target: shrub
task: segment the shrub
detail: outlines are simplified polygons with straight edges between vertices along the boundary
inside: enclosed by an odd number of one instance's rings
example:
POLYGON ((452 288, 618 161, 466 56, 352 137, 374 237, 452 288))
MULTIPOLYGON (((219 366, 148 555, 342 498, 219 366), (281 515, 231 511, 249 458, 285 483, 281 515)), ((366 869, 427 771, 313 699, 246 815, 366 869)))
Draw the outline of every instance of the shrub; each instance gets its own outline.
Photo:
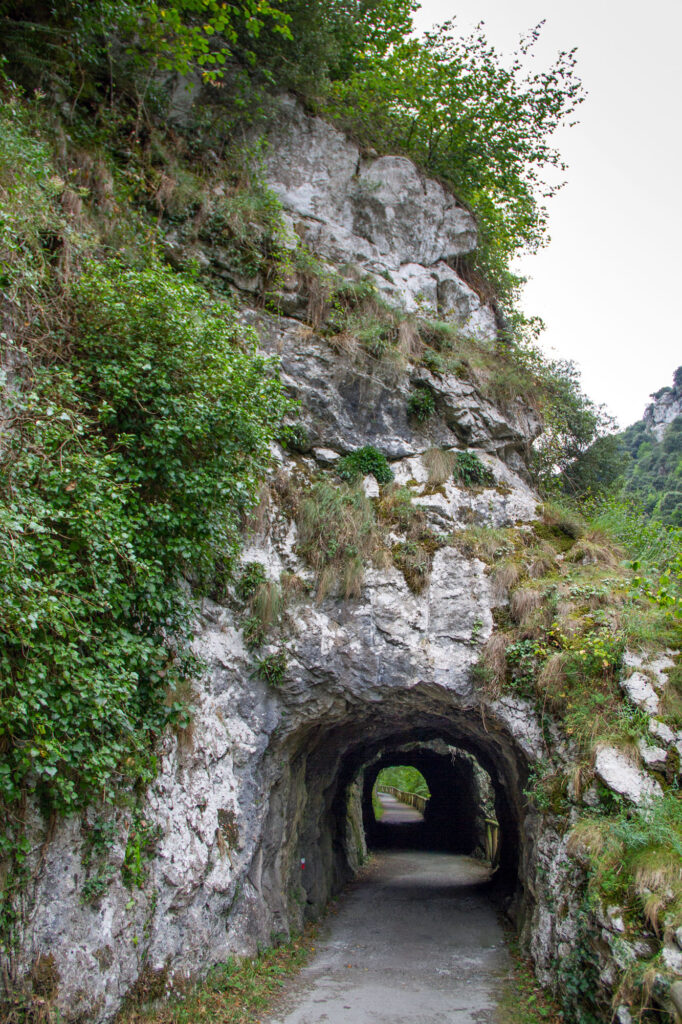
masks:
POLYGON ((371 473, 380 484, 391 482, 393 474, 385 456, 373 446, 369 445, 359 449, 342 458, 337 464, 337 472, 340 478, 349 483, 354 483, 360 478, 371 473))
POLYGON ((454 479, 467 487, 484 486, 494 486, 495 479, 491 470, 485 466, 475 453, 466 451, 456 453, 453 474, 454 479))
POLYGON ((201 286, 157 264, 138 272, 111 260, 106 267, 92 263, 73 287, 69 361, 36 367, 30 382, 6 395, 12 428, 0 460, 0 630, 5 641, 0 656, 0 726, 3 736, 0 794, 7 803, 18 800, 27 787, 40 790, 47 804, 71 812, 97 796, 111 799, 117 785, 148 780, 155 770, 154 739, 167 723, 186 713, 176 695, 197 667, 190 651, 191 605, 181 578, 184 572, 199 590, 209 587, 217 565, 233 566, 239 548, 241 519, 254 500, 257 483, 269 462, 269 447, 287 405, 271 364, 255 353, 255 337, 239 325, 230 306, 214 304, 201 286))
POLYGON ((429 419, 435 413, 435 401, 432 393, 428 387, 424 386, 418 386, 411 394, 408 399, 407 406, 409 416, 422 423, 429 419))
POLYGON ((265 583, 267 578, 264 566, 259 562, 251 562, 245 564, 241 573, 235 585, 235 591, 239 599, 243 601, 248 601, 260 585, 265 583))

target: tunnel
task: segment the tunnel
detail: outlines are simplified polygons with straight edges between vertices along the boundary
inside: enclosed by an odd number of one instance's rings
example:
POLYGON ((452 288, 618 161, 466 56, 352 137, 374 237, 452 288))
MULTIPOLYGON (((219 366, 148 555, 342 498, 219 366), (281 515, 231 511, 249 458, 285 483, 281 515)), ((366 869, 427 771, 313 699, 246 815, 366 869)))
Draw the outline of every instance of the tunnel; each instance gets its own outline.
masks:
POLYGON ((269 810, 258 874, 278 931, 317 913, 357 872, 370 850, 401 841, 416 848, 485 857, 485 818, 499 822, 499 847, 491 881, 511 918, 519 924, 532 903, 527 867, 532 851, 531 829, 526 828, 527 804, 524 794, 527 778, 527 754, 506 720, 477 708, 455 708, 448 692, 416 688, 381 702, 348 704, 329 721, 312 720, 284 737, 277 752, 277 780, 270 792, 269 810), (410 836, 388 838, 372 811, 371 789, 381 768, 397 764, 411 765, 423 773, 431 792, 423 822, 410 836))
POLYGON ((486 824, 494 810, 489 806, 491 784, 488 776, 473 756, 440 740, 386 749, 363 773, 362 819, 366 842, 369 849, 396 848, 434 850, 484 857, 486 853, 486 824), (378 775, 384 769, 398 764, 413 767, 422 775, 430 792, 421 821, 403 824, 389 824, 375 818, 372 796, 378 775))

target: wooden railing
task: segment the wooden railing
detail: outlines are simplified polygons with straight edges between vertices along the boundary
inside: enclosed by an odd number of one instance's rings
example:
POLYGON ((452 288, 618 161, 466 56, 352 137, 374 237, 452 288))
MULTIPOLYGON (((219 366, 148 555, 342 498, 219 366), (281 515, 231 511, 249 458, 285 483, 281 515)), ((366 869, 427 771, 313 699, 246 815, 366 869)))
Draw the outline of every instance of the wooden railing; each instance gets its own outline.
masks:
POLYGON ((429 798, 412 793, 408 793, 400 790, 395 787, 383 785, 378 787, 378 791, 392 795, 402 803, 413 807, 423 814, 429 798))
MULTIPOLYGON (((499 824, 496 819, 486 818, 484 843, 485 847, 485 858, 494 869, 499 864, 500 842, 500 831, 499 824)), ((377 792, 393 795, 400 802, 413 807, 423 814, 429 799, 419 795, 402 791, 392 786, 384 785, 377 787, 377 792)))
POLYGON ((500 831, 498 822, 494 819, 486 818, 485 821, 486 830, 485 835, 485 856, 493 868, 497 867, 499 860, 499 835, 500 831))

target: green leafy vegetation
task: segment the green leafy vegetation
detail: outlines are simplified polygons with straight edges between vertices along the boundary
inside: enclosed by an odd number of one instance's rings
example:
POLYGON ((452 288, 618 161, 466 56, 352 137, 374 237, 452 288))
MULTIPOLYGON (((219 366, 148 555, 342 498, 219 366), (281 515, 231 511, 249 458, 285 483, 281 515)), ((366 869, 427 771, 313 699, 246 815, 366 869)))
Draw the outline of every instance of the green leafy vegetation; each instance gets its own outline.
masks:
POLYGON ((239 547, 241 518, 254 499, 256 484, 269 462, 268 446, 286 406, 272 368, 254 350, 254 339, 237 326, 229 306, 212 302, 202 287, 157 264, 138 272, 111 260, 106 266, 90 262, 72 287, 68 349, 50 365, 36 364, 26 387, 5 392, 12 427, 0 467, 3 575, 2 582, 2 730, 5 746, 0 782, 4 801, 16 802, 27 785, 42 792, 60 810, 72 810, 96 796, 106 796, 125 779, 145 779, 154 771, 153 738, 183 711, 171 695, 196 668, 188 649, 190 605, 182 585, 183 573, 201 591, 230 569, 239 547))
POLYGON ((282 686, 285 680, 288 663, 286 651, 280 650, 256 659, 256 675, 269 685, 275 688, 282 686))
MULTIPOLYGON (((588 446, 575 452, 573 459, 563 466, 562 480, 564 490, 582 500, 606 495, 617 496, 624 502, 628 502, 646 518, 653 518, 671 526, 682 527, 682 417, 678 416, 666 425, 659 441, 647 420, 640 420, 620 433, 612 433, 599 437, 588 446)), ((662 389, 653 396, 654 400, 665 398, 678 403, 682 395, 682 367, 675 372, 673 387, 662 389)))
MULTIPOLYGON (((663 794, 640 807, 633 806, 594 780, 594 753, 604 745, 616 746, 637 764, 640 742, 655 743, 650 730, 651 714, 625 697, 621 687, 623 650, 652 655, 682 647, 682 534, 611 496, 576 505, 548 503, 532 532, 468 530, 458 541, 490 563, 492 590, 509 601, 497 614, 497 629, 485 646, 477 676, 490 693, 511 691, 534 703, 546 733, 547 756, 532 766, 525 794, 539 813, 553 817, 560 828, 578 805, 581 812, 567 847, 586 872, 585 902, 578 916, 579 936, 571 952, 561 963, 561 1002, 568 1019, 595 1024, 611 1011, 599 1002, 599 962, 594 943, 600 932, 599 918, 611 908, 624 918, 627 943, 669 933, 679 925, 682 903, 680 876, 682 804, 678 788, 679 754, 672 745, 657 767, 656 776, 663 794), (552 757, 551 721, 575 744, 569 770, 552 757)), ((652 977, 667 970, 652 946, 652 959, 635 959, 622 975, 614 998, 629 1005, 649 1019, 652 977)), ((669 667, 656 719, 677 730, 680 722, 680 666, 669 667)))
POLYGON ((426 781, 418 769, 408 765, 395 765, 381 770, 377 776, 375 788, 380 789, 384 786, 391 786, 403 792, 410 793, 429 798, 430 794, 426 781))
POLYGON ((419 423, 424 423, 435 413, 435 401, 431 390, 425 386, 421 386, 416 388, 409 396, 407 404, 408 414, 419 423))
POLYGON ((369 445, 360 448, 339 460, 336 469, 340 478, 349 483, 354 483, 362 477, 369 475, 374 476, 378 483, 387 483, 393 479, 393 474, 385 456, 373 446, 369 445))
POLYGON ((590 868, 589 891, 595 901, 622 908, 625 914, 638 919, 641 927, 650 928, 658 935, 666 929, 674 929, 682 925, 682 881, 680 877, 680 862, 682 858, 682 801, 677 791, 672 789, 640 808, 620 807, 615 814, 585 816, 572 832, 571 847, 574 854, 586 857, 590 868))
POLYGON ((562 160, 549 141, 557 125, 570 121, 583 95, 575 74, 575 54, 565 51, 547 72, 523 73, 524 59, 538 38, 539 28, 528 34, 516 55, 506 65, 479 29, 465 39, 457 35, 454 22, 447 22, 418 39, 405 33, 396 37, 395 24, 408 26, 412 3, 390 5, 398 14, 388 31, 385 25, 366 41, 363 53, 350 54, 343 71, 333 77, 321 108, 347 126, 364 141, 384 151, 407 153, 430 173, 442 179, 479 214, 483 239, 479 262, 501 291, 513 290, 514 281, 508 270, 508 258, 521 247, 537 248, 545 234, 545 215, 540 199, 557 188, 544 174, 549 169, 563 171, 562 160))
POLYGON ((516 936, 509 932, 507 936, 507 944, 512 957, 512 968, 509 975, 504 980, 498 1014, 499 1024, 553 1024, 557 1024, 564 1019, 558 1006, 547 991, 540 986, 534 974, 532 962, 522 955, 516 936))
POLYGON ((456 454, 454 462, 453 473, 454 478, 468 487, 481 486, 494 486, 495 480, 493 473, 480 459, 474 452, 463 451, 456 454))
MULTIPOLYGON (((629 457, 624 468, 624 493, 640 504, 644 513, 670 525, 682 527, 682 417, 678 416, 666 428, 660 442, 643 420, 629 427, 617 437, 629 457)), ((666 388, 654 395, 655 400, 667 392, 678 398, 682 395, 682 366, 675 372, 673 389, 666 388)))

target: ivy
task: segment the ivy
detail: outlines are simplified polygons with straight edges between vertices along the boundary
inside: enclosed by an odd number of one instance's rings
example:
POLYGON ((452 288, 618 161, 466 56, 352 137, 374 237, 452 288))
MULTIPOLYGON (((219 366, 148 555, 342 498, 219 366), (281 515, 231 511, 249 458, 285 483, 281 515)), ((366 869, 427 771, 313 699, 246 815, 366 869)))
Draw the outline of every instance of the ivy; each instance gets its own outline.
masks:
POLYGON ((106 266, 92 262, 72 289, 69 334, 60 343, 71 359, 35 367, 25 387, 6 391, 11 430, 0 460, 0 555, 4 570, 0 580, 0 734, 4 754, 0 769, 0 798, 12 805, 26 790, 39 792, 45 802, 61 812, 72 812, 95 798, 110 799, 120 785, 143 784, 155 774, 154 739, 167 725, 187 714, 177 692, 198 667, 190 651, 192 606, 183 576, 199 591, 209 588, 216 571, 230 571, 238 551, 240 526, 269 460, 269 447, 287 407, 273 366, 255 352, 254 337, 238 324, 230 306, 214 304, 200 285, 156 264, 138 272, 111 260, 106 266))

